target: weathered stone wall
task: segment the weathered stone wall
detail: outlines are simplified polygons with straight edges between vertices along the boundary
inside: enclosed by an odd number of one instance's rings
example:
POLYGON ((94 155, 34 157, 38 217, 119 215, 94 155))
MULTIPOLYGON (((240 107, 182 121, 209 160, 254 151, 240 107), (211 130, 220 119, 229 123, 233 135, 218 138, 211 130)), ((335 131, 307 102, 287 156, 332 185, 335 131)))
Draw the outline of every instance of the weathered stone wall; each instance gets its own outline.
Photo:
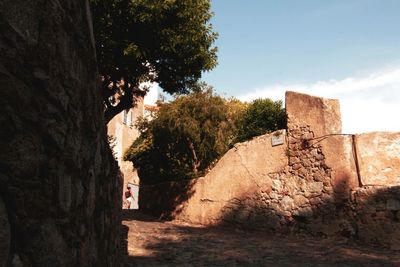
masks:
POLYGON ((356 231, 356 237, 362 241, 387 247, 393 250, 400 251, 400 186, 393 186, 389 187, 381 186, 364 186, 352 192, 352 197, 351 202, 356 218, 354 228, 356 231))
MULTIPOLYGON (((205 177, 193 181, 188 201, 176 202, 167 209, 172 218, 209 225, 225 223, 235 224, 241 227, 268 230, 275 232, 305 232, 320 236, 342 236, 377 243, 395 249, 399 248, 400 233, 399 229, 400 197, 399 187, 389 187, 395 185, 400 172, 399 167, 400 151, 398 142, 400 134, 366 134, 358 136, 342 135, 339 104, 337 100, 329 100, 296 93, 288 92, 286 96, 286 108, 288 119, 286 142, 280 146, 272 146, 271 140, 277 133, 257 137, 250 141, 237 145, 227 153, 205 177), (372 178, 380 181, 366 187, 362 182, 372 178)), ((141 200, 148 210, 155 210, 155 204, 151 198, 156 198, 159 203, 171 203, 163 201, 169 193, 168 185, 159 185, 157 197, 153 193, 155 189, 141 191, 141 200)))
POLYGON ((197 182, 197 180, 186 180, 182 181, 170 182, 154 185, 141 185, 140 187, 139 206, 140 210, 146 213, 166 220, 175 218, 187 201, 187 200, 191 198, 193 194, 192 188, 197 182), (140 197, 142 193, 144 197, 140 197))
POLYGON ((376 132, 370 133, 361 134, 356 136, 357 150, 360 169, 360 174, 361 184, 365 186, 393 186, 400 185, 400 133, 376 132))
POLYGON ((119 242, 118 238, 121 182, 116 164, 107 143, 106 131, 102 116, 102 104, 97 84, 96 64, 88 1, 59 1, 55 0, 19 1, 6 1, 0 0, 0 145, 1 149, 0 160, 0 266, 118 266, 117 254, 119 242))
POLYGON ((287 159, 284 146, 271 147, 270 135, 265 135, 254 139, 254 141, 238 144, 226 154, 208 174, 204 177, 194 180, 190 183, 185 181, 180 183, 174 182, 169 184, 165 183, 158 185, 140 187, 140 209, 156 215, 162 215, 165 217, 179 218, 190 221, 205 224, 211 224, 218 223, 221 219, 221 210, 227 203, 243 194, 249 194, 255 190, 266 190, 271 187, 271 182, 267 175, 272 172, 276 172, 283 168, 287 163, 287 159))

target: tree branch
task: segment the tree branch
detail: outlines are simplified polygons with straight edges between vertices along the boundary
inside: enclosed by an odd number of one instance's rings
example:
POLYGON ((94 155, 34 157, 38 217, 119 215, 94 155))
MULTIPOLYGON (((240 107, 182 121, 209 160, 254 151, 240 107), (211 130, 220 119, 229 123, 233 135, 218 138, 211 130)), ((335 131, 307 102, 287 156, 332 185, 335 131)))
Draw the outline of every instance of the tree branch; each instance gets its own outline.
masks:
POLYGON ((198 169, 201 163, 201 162, 197 157, 197 155, 194 146, 193 142, 188 138, 187 139, 188 145, 193 157, 192 169, 195 174, 199 173, 198 172, 198 169))
POLYGON ((130 108, 134 106, 135 102, 136 102, 133 95, 133 91, 131 86, 127 83, 122 83, 118 88, 117 83, 118 82, 113 82, 112 90, 109 91, 114 91, 116 94, 119 88, 123 90, 119 96, 119 101, 117 105, 112 105, 109 101, 109 97, 106 99, 104 99, 105 105, 106 103, 106 108, 104 112, 104 116, 106 124, 114 117, 118 114, 124 110, 130 109, 130 108))
POLYGON ((121 80, 117 81, 109 76, 101 76, 101 87, 103 99, 105 105, 104 116, 106 124, 114 117, 118 114, 124 110, 130 109, 135 106, 138 97, 144 97, 148 91, 144 90, 141 90, 138 86, 134 86, 128 82, 121 80), (116 104, 112 103, 113 102, 109 99, 113 96, 117 98, 116 104))

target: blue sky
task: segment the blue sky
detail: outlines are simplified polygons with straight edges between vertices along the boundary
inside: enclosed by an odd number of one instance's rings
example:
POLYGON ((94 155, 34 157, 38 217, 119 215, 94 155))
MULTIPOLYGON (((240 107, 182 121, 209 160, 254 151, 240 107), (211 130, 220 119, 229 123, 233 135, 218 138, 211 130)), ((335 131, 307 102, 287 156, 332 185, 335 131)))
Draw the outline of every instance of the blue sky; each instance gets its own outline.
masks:
MULTIPOLYGON (((219 0, 212 0, 212 8, 214 15, 212 22, 214 30, 220 34, 216 44, 219 48, 218 59, 219 65, 211 72, 203 74, 203 80, 214 87, 217 92, 227 97, 234 96, 244 101, 250 101, 256 98, 267 97, 276 100, 283 100, 285 91, 290 90, 328 98, 340 99, 343 133, 356 133, 376 131, 400 131, 400 55, 400 0, 219 0)), ((157 99, 157 90, 151 90, 149 98, 157 99)))
POLYGON ((212 0, 212 9, 215 14, 212 23, 214 28, 219 34, 219 38, 216 44, 219 48, 219 65, 211 72, 204 75, 204 80, 211 84, 220 92, 224 92, 230 95, 240 95, 246 90, 263 86, 267 84, 295 82, 311 82, 319 80, 340 79, 362 72, 373 70, 395 64, 399 64, 400 46, 400 0, 368 0, 316 1, 254 0, 250 1, 236 0, 212 0))
POLYGON ((213 28, 220 34, 216 44, 219 49, 219 64, 213 71, 204 74, 203 80, 213 86, 217 92, 226 96, 234 96, 247 102, 259 97, 268 97, 275 100, 283 99, 285 90, 297 91, 319 96, 340 99, 344 133, 378 131, 400 131, 400 120, 393 119, 400 115, 400 0, 314 0, 253 0, 249 1, 239 0, 212 0, 212 9, 215 14, 212 20, 213 28))

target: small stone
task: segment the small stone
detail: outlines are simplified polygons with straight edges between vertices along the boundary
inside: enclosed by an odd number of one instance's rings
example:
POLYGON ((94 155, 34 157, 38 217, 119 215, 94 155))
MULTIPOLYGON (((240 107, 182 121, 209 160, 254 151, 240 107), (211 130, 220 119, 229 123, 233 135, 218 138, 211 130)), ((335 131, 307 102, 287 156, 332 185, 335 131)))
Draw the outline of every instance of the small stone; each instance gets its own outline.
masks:
POLYGON ((318 150, 316 149, 312 149, 310 153, 313 157, 317 156, 318 154, 318 150))
POLYGON ((308 170, 306 168, 302 167, 298 170, 299 177, 300 176, 304 178, 308 175, 308 170))
POLYGON ((303 134, 302 138, 306 140, 309 140, 313 138, 314 136, 315 135, 311 132, 307 132, 303 134))
POLYGON ((322 176, 320 172, 318 172, 313 175, 313 179, 316 181, 323 181, 324 179, 323 174, 322 176))
POLYGON ((311 165, 312 164, 310 160, 306 159, 305 158, 302 162, 304 167, 310 167, 311 165))
POLYGON ((281 214, 286 217, 291 217, 292 215, 292 213, 288 211, 285 211, 281 214))
POLYGON ((380 219, 385 219, 386 217, 386 212, 384 211, 377 211, 375 214, 375 218, 380 219))
POLYGON ((294 201, 294 205, 298 207, 301 207, 308 204, 309 202, 307 198, 306 198, 302 195, 295 195, 293 199, 294 201))
POLYGON ((10 226, 8 217, 6 209, 2 199, 0 197, 0 250, 0 266, 6 266, 8 260, 10 245, 10 239, 11 235, 10 230, 10 226))
POLYGON ((324 183, 323 191, 328 194, 334 193, 332 192, 334 191, 333 188, 330 186, 325 186, 325 185, 324 183))
POLYGON ((378 211, 383 211, 387 209, 386 205, 385 204, 385 203, 380 202, 375 205, 375 209, 378 211))
POLYGON ((302 189, 304 190, 306 198, 307 197, 314 197, 318 196, 322 194, 322 191, 324 187, 324 184, 321 182, 311 182, 313 183, 308 183, 304 185, 302 189))
POLYGON ((387 210, 396 211, 400 210, 400 201, 396 199, 388 199, 386 204, 386 208, 387 210))
POLYGON ((305 208, 301 208, 293 212, 294 217, 295 216, 302 217, 312 217, 313 215, 313 211, 311 207, 303 207, 305 208))
POLYGON ((303 166, 300 164, 294 164, 292 168, 294 169, 292 170, 297 170, 301 168, 303 166))
POLYGON ((333 202, 332 201, 333 199, 331 195, 327 194, 322 194, 320 197, 321 201, 325 203, 333 202))
POLYGON ((286 211, 291 210, 292 210, 294 206, 294 202, 292 198, 288 196, 284 196, 280 203, 281 203, 282 209, 286 211))
POLYGON ((279 195, 274 191, 272 191, 269 195, 271 199, 278 199, 279 197, 279 195))
POLYGON ((311 205, 317 205, 322 203, 321 199, 317 197, 313 197, 315 198, 310 198, 309 201, 311 205))
POLYGON ((23 267, 24 265, 21 260, 19 256, 16 254, 15 254, 12 261, 12 266, 17 267, 23 267))
POLYGON ((282 184, 280 180, 272 180, 272 189, 275 191, 281 192, 282 190, 282 184))
POLYGON ((400 244, 393 244, 395 245, 391 245, 390 250, 395 251, 400 251, 400 244))
POLYGON ((325 177, 323 181, 322 180, 324 187, 331 187, 331 182, 329 178, 325 177))
POLYGON ((289 158, 289 164, 292 165, 297 164, 295 163, 300 163, 300 159, 296 157, 292 156, 289 158))

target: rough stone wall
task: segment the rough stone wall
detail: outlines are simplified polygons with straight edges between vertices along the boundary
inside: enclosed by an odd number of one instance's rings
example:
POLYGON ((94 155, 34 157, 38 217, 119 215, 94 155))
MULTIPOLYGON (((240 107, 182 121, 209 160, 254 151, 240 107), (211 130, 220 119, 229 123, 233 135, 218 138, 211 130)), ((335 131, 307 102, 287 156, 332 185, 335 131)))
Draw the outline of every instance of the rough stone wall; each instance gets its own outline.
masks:
POLYGON ((357 149, 360 171, 361 184, 365 186, 393 186, 400 185, 400 133, 378 132, 370 133, 361 134, 356 136, 357 149))
POLYGON ((355 223, 356 237, 362 241, 387 247, 393 250, 400 251, 400 186, 387 187, 379 186, 364 186, 352 192, 352 207, 355 212, 356 219, 355 223))
POLYGON ((174 219, 181 209, 185 204, 189 198, 191 198, 193 193, 192 188, 197 182, 197 180, 183 180, 185 181, 170 182, 161 184, 153 185, 140 185, 139 208, 142 211, 146 213, 166 220, 170 219, 174 219), (168 192, 166 195, 166 191, 168 192), (141 196, 143 193, 143 197, 141 196))
POLYGON ((223 157, 219 161, 215 167, 204 177, 189 182, 173 183, 165 183, 155 186, 140 187, 140 209, 153 214, 167 218, 181 218, 179 219, 205 224, 215 224, 221 222, 221 211, 227 204, 236 199, 243 194, 249 194, 255 190, 263 191, 269 189, 271 182, 267 175, 272 172, 276 172, 283 168, 287 163, 287 159, 284 146, 271 147, 270 135, 265 135, 256 138, 252 141, 238 144, 223 157))
MULTIPOLYGON (((280 146, 271 146, 271 140, 277 133, 265 135, 237 145, 227 153, 205 177, 193 181, 189 189, 183 187, 182 195, 189 195, 188 200, 172 202, 173 205, 159 212, 168 211, 172 218, 207 225, 230 223, 241 227, 288 233, 303 232, 319 236, 339 236, 358 239, 389 247, 393 249, 399 249, 400 231, 400 188, 391 185, 400 174, 398 164, 400 157, 398 142, 400 134, 369 134, 357 136, 342 135, 339 104, 337 100, 324 99, 287 91, 286 98, 286 109, 288 117, 288 125, 286 133, 286 142, 280 146), (361 183, 372 177, 380 182, 367 186, 361 183), (360 173, 366 177, 359 177, 360 173)), ((168 185, 161 184, 155 197, 154 188, 141 192, 141 200, 148 210, 155 211, 154 198, 159 203, 172 203, 164 201, 169 191, 168 185)))
POLYGON ((0 266, 116 266, 119 241, 118 231, 120 223, 120 195, 121 182, 117 167, 107 143, 106 131, 102 116, 102 104, 98 88, 95 55, 88 1, 57 1, 52 0, 22 1, 6 1, 0 0, 0 145, 1 149, 0 160, 0 266))
POLYGON ((183 220, 193 221, 204 224, 217 224, 221 222, 226 211, 244 196, 249 196, 256 194, 261 196, 265 194, 270 190, 272 182, 268 174, 277 172, 284 168, 287 164, 287 159, 284 145, 276 146, 271 145, 271 134, 258 137, 249 142, 238 144, 226 154, 206 176, 197 180, 195 184, 191 187, 191 196, 188 202, 178 206, 176 217, 183 220))

